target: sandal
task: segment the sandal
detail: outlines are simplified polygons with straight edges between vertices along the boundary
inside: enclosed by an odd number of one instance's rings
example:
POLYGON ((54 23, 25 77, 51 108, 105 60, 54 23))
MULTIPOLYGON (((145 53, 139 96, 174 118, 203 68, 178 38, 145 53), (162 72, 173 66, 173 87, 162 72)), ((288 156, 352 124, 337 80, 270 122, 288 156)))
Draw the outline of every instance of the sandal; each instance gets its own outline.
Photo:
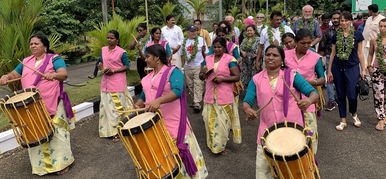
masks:
POLYGON ((357 115, 353 116, 352 116, 354 120, 354 121, 353 125, 358 128, 361 127, 361 122, 358 117, 357 115))
POLYGON ((119 141, 120 140, 118 135, 116 135, 112 137, 112 142, 115 143, 119 141))
POLYGON ((67 167, 60 171, 56 172, 57 175, 63 175, 67 173, 74 165, 75 162, 72 163, 68 166, 67 167))
POLYGON ((375 129, 379 131, 383 131, 386 124, 385 123, 383 120, 380 120, 376 126, 375 129))
POLYGON ((340 131, 345 130, 343 129, 347 127, 347 123, 343 122, 340 122, 340 124, 336 126, 336 130, 340 131))

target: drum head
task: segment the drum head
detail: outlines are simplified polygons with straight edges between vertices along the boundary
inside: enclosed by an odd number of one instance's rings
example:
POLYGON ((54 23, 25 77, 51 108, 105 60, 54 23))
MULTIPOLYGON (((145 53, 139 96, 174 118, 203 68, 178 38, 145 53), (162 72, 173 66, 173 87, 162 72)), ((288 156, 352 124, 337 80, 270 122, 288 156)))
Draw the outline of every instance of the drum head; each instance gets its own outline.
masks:
POLYGON ((145 130, 153 126, 153 120, 155 124, 159 119, 160 121, 159 115, 157 115, 157 113, 150 112, 146 112, 136 116, 133 118, 129 119, 126 123, 122 128, 122 134, 125 136, 129 135, 129 131, 128 133, 129 129, 133 135, 134 134, 140 133, 142 132, 141 128, 141 126, 143 130, 145 130))
POLYGON ((9 104, 18 102, 29 98, 35 94, 37 93, 35 92, 24 92, 26 93, 21 93, 11 97, 7 100, 5 104, 9 104))
POLYGON ((293 155, 303 150, 307 142, 306 136, 303 133, 303 132, 295 128, 289 127, 284 127, 276 129, 271 132, 270 132, 266 139, 266 145, 268 149, 269 150, 276 155, 280 156, 284 155, 286 156, 293 155))
POLYGON ((13 108, 13 104, 14 105, 17 107, 19 107, 24 106, 24 102, 26 105, 32 103, 36 100, 40 100, 40 96, 37 89, 35 88, 28 88, 26 89, 25 89, 14 92, 15 93, 9 96, 8 95, 4 98, 5 102, 6 103, 4 103, 7 108, 13 108))

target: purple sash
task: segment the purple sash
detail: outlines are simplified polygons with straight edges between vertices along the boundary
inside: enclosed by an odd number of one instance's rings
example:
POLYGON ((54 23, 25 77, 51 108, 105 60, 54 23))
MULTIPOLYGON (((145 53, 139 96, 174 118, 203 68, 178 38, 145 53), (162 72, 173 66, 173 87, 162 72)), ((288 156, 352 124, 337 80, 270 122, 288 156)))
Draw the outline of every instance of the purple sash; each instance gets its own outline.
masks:
MULTIPOLYGON (((290 78, 291 70, 292 69, 288 68, 284 70, 284 77, 285 81, 283 81, 283 107, 284 117, 287 118, 289 103, 289 91, 284 84, 286 82, 290 82, 291 84, 290 78)), ((301 111, 301 113, 303 121, 303 125, 305 126, 304 115, 303 111, 301 111)), ((301 100, 302 96, 300 93, 300 98, 301 100)), ((288 85, 290 85, 289 83, 288 85)))
POLYGON ((228 54, 233 55, 233 52, 231 50, 233 49, 231 49, 234 44, 233 42, 228 42, 226 49, 227 49, 228 53, 228 54))
MULTIPOLYGON (((189 150, 189 147, 187 143, 184 143, 184 137, 185 139, 187 121, 186 104, 186 99, 185 88, 184 86, 184 90, 180 98, 181 108, 180 120, 178 133, 177 136, 177 148, 179 149, 179 153, 182 160, 185 166, 187 172, 189 176, 194 176, 198 170, 193 158, 189 150)), ((160 96, 162 95, 164 88, 161 87, 165 86, 168 74, 172 67, 173 66, 169 66, 163 73, 160 81, 158 90, 157 91, 156 98, 162 97, 160 96)))
MULTIPOLYGON (((63 81, 60 81, 59 84, 60 90, 60 94, 59 99, 63 100, 63 102, 67 118, 72 119, 74 116, 72 109, 70 100, 67 93, 65 91, 64 93, 63 81)), ((47 54, 45 59, 43 63, 39 69, 39 72, 44 73, 45 70, 49 63, 49 61, 54 54, 47 54)), ((33 84, 35 86, 41 81, 42 77, 42 75, 38 74, 33 84)))
POLYGON ((286 119, 288 114, 289 100, 289 93, 290 93, 285 84, 284 83, 289 82, 290 82, 290 77, 291 69, 288 68, 284 70, 284 75, 283 88, 283 108, 284 116, 286 119))

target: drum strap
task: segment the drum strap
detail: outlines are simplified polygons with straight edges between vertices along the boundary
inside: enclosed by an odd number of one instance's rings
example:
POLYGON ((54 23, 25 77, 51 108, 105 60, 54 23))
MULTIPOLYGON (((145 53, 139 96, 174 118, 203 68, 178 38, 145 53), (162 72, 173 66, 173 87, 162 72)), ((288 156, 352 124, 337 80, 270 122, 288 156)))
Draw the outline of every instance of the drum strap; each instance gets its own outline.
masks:
MULTIPOLYGON (((62 99, 66 114, 67 118, 72 119, 74 116, 71 106, 71 103, 67 93, 65 91, 64 93, 63 81, 60 81, 59 84, 60 90, 60 94, 59 99, 62 99)), ((45 59, 39 70, 43 74, 46 69, 49 63, 49 61, 54 54, 47 54, 45 59)), ((37 76, 33 84, 35 87, 41 80, 43 75, 37 74, 37 76)))
MULTIPOLYGON (((181 158, 184 163, 187 172, 189 176, 194 176, 198 170, 194 160, 189 150, 189 147, 187 143, 184 143, 184 140, 186 132, 187 121, 186 104, 186 93, 185 86, 182 94, 180 98, 181 111, 180 118, 179 127, 177 137, 177 148, 179 149, 179 153, 181 158)), ((164 89, 163 87, 165 86, 167 78, 169 72, 173 67, 174 66, 169 66, 163 73, 160 81, 158 90, 157 91, 156 98, 160 98, 162 94, 164 89)))

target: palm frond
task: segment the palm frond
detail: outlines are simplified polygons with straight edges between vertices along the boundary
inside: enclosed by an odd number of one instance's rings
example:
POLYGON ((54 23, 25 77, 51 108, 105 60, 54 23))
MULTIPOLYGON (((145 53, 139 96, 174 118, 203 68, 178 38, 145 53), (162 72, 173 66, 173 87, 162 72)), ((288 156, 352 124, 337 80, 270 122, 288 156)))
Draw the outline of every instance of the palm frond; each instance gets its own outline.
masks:
MULTIPOLYGON (((117 30, 120 35, 120 39, 119 44, 121 48, 125 49, 129 54, 129 44, 133 39, 136 34, 136 27, 141 23, 145 22, 145 17, 142 16, 136 17, 128 21, 124 21, 119 15, 114 14, 111 20, 107 24, 101 23, 94 28, 96 29, 85 34, 89 37, 88 47, 92 50, 87 54, 83 57, 87 57, 91 56, 95 58, 99 58, 101 54, 101 48, 107 45, 106 33, 110 30, 117 30)), ((129 57, 133 57, 130 54, 129 57)))

